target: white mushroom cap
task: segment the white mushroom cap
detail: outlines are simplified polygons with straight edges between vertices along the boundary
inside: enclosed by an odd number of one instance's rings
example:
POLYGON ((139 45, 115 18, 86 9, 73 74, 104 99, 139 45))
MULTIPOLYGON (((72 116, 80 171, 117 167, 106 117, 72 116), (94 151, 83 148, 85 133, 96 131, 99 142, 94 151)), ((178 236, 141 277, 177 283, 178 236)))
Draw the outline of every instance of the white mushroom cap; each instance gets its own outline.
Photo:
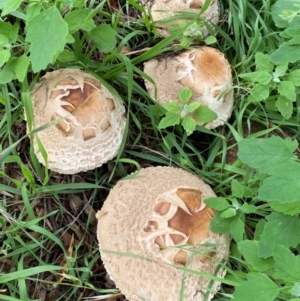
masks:
MULTIPOLYGON (((37 135, 46 151, 48 156, 48 166, 51 170, 66 174, 71 174, 96 168, 116 156, 122 141, 126 121, 124 117, 125 109, 122 103, 116 96, 111 93, 95 78, 89 74, 77 69, 60 69, 46 74, 34 87, 31 93, 33 104, 34 124, 34 128, 38 128, 52 121, 53 125, 45 129, 38 132, 37 135)), ((46 164, 39 148, 36 140, 33 136, 33 144, 36 155, 41 163, 46 164)))
POLYGON ((166 167, 151 167, 142 170, 133 178, 119 181, 115 187, 111 190, 101 210, 97 212, 98 224, 98 229, 97 233, 102 260, 109 275, 129 301, 138 301, 149 300, 178 301, 183 288, 183 301, 203 301, 205 294, 209 301, 219 288, 220 282, 214 282, 211 286, 211 280, 183 271, 182 267, 215 275, 221 278, 225 276, 225 269, 219 264, 222 260, 227 258, 229 250, 229 236, 212 233, 209 229, 209 223, 215 212, 203 203, 206 198, 216 196, 211 188, 196 176, 181 169, 166 167))
MULTIPOLYGON (((158 22, 170 17, 175 16, 180 12, 199 13, 205 2, 205 0, 160 0, 148 1, 144 0, 144 4, 150 3, 150 9, 153 21, 157 22, 157 30, 163 37, 167 37, 170 33, 170 28, 174 27, 179 27, 179 24, 183 22, 189 22, 191 19, 181 20, 175 19, 174 21, 163 23, 158 22)), ((218 0, 212 0, 211 4, 200 17, 209 23, 216 24, 219 22, 219 5, 218 0)), ((203 37, 209 36, 209 32, 206 26, 202 26, 198 29, 202 32, 203 37)))
MULTIPOLYGON (((150 82, 146 80, 145 85, 151 97, 161 104, 166 102, 179 101, 178 94, 185 87, 191 88, 193 94, 192 101, 196 101, 203 105, 206 105, 218 115, 217 119, 205 125, 207 129, 212 129, 224 124, 224 122, 228 120, 231 115, 234 101, 233 97, 231 68, 228 62, 222 53, 214 48, 205 46, 197 49, 187 51, 175 56, 171 55, 162 59, 153 59, 144 63, 144 72, 154 80, 157 90, 157 96, 155 99, 155 86, 150 82)), ((203 125, 199 121, 198 124, 203 125)))

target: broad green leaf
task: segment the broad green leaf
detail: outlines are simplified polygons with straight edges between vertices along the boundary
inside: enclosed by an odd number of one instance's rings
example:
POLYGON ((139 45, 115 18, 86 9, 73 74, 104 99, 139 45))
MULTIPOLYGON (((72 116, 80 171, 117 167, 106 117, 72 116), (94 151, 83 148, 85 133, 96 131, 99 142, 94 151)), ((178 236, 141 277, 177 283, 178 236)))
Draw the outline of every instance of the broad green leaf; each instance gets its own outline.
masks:
POLYGON ((251 101, 252 102, 259 102, 259 101, 267 99, 269 96, 269 86, 264 85, 260 84, 258 84, 254 86, 250 92, 251 95, 249 99, 247 99, 251 101))
POLYGON ((217 40, 215 36, 208 36, 208 37, 204 39, 205 44, 207 45, 211 45, 217 42, 217 40))
POLYGON ((289 100, 291 101, 295 101, 296 100, 296 96, 295 87, 291 81, 281 81, 278 86, 278 91, 280 95, 285 97, 289 100))
POLYGON ((217 233, 230 233, 230 225, 231 223, 234 219, 234 217, 226 219, 221 217, 221 212, 216 212, 216 213, 212 220, 211 221, 209 226, 211 231, 217 233))
POLYGON ((267 71, 269 73, 273 72, 274 66, 269 60, 269 56, 260 52, 259 52, 255 54, 255 59, 256 67, 258 71, 267 71))
POLYGON ((247 277, 247 281, 238 286, 235 291, 233 295, 234 297, 234 301, 274 301, 278 295, 280 291, 280 287, 277 286, 267 275, 260 273, 249 273, 247 277))
POLYGON ((7 37, 3 34, 0 34, 0 47, 1 47, 5 48, 9 43, 9 41, 7 37))
POLYGON ((165 117, 162 118, 158 126, 161 129, 163 129, 170 126, 178 125, 180 122, 180 117, 176 114, 169 112, 167 112, 165 116, 165 117))
POLYGON ((17 41, 18 37, 18 33, 19 27, 18 23, 14 23, 12 26, 10 22, 4 22, 0 21, 0 30, 1 34, 5 35, 9 40, 9 42, 13 43, 17 41))
POLYGON ((240 208, 241 211, 246 214, 255 213, 257 210, 256 206, 252 205, 253 204, 244 203, 243 204, 240 208))
POLYGON ((230 223, 230 233, 233 237, 236 242, 242 241, 245 230, 245 226, 244 223, 241 219, 240 217, 235 219, 230 223))
POLYGON ((288 80, 292 82, 294 86, 300 86, 300 69, 298 69, 291 71, 288 75, 288 80))
POLYGON ((184 103, 187 103, 193 95, 193 92, 187 87, 184 88, 180 91, 178 96, 180 100, 184 103))
POLYGON ((255 168, 264 173, 273 174, 277 174, 278 172, 282 172, 285 168, 288 169, 289 163, 293 164, 295 159, 293 152, 295 151, 298 145, 297 141, 289 139, 283 139, 277 136, 273 136, 265 139, 251 138, 242 140, 238 142, 238 156, 242 161, 250 166, 250 167, 255 168))
POLYGON ((30 2, 26 8, 26 22, 28 23, 30 19, 34 18, 36 16, 41 13, 40 12, 42 7, 40 4, 41 3, 30 2))
POLYGON ((283 118, 288 119, 292 116, 293 112, 293 105, 292 101, 291 101, 284 96, 281 95, 277 98, 276 102, 276 106, 278 109, 278 110, 283 117, 283 118))
POLYGON ((11 59, 17 59, 15 58, 11 58, 4 66, 0 72, 0 84, 5 84, 10 82, 15 78, 14 67, 14 60, 11 59))
POLYGON ((265 219, 260 219, 257 223, 255 227, 254 240, 260 240, 260 237, 263 232, 265 226, 267 222, 265 219))
POLYGON ((17 58, 17 59, 15 63, 15 71, 14 69, 17 79, 21 82, 23 82, 27 74, 27 70, 30 63, 28 57, 24 54, 17 58))
POLYGON ((277 66, 276 67, 274 72, 273 73, 273 77, 276 77, 277 78, 285 75, 287 70, 288 70, 288 63, 286 62, 282 62, 284 63, 281 63, 277 66))
POLYGON ((209 207, 216 210, 221 211, 222 211, 230 207, 230 205, 226 199, 221 197, 210 197, 212 198, 205 199, 204 203, 209 207))
POLYGON ((1 15, 2 17, 18 9, 20 5, 22 2, 22 0, 7 0, 6 4, 2 11, 1 15))
POLYGON ((299 28, 300 27, 296 25, 300 25, 299 16, 296 12, 299 12, 299 0, 279 0, 272 6, 271 10, 271 14, 274 21, 277 27, 282 28, 288 27, 290 26, 299 28))
POLYGON ((277 49, 270 55, 270 59, 274 64, 278 64, 283 62, 287 62, 294 63, 300 59, 299 45, 289 45, 286 43, 284 43, 280 45, 278 49, 277 49))
POLYGON ((226 209, 220 214, 221 219, 222 218, 226 218, 225 219, 233 217, 236 215, 236 209, 231 207, 226 209))
POLYGON ((194 131, 197 125, 197 123, 192 117, 186 116, 182 121, 182 123, 181 123, 188 136, 192 134, 194 131))
POLYGON ((271 257, 266 259, 258 257, 259 242, 255 240, 244 240, 239 242, 238 243, 238 248, 240 252, 244 257, 247 263, 251 266, 256 270, 262 272, 267 270, 273 267, 274 263, 273 259, 271 257))
POLYGON ((163 108, 164 108, 169 112, 177 114, 178 113, 181 111, 181 108, 179 104, 175 102, 168 102, 163 104, 162 103, 163 108))
POLYGON ((88 32, 95 28, 96 26, 92 17, 91 13, 92 9, 90 8, 87 8, 83 9, 78 9, 71 11, 66 14, 64 18, 67 23, 68 23, 68 27, 70 32, 73 33, 79 30, 80 29, 82 29, 88 32))
POLYGON ((238 76, 248 82, 255 82, 259 83, 263 85, 266 85, 271 81, 272 77, 270 73, 266 71, 257 71, 253 72, 241 74, 238 76))
POLYGON ((295 162, 293 164, 289 163, 281 173, 279 168, 278 173, 277 173, 268 178, 263 181, 263 185, 260 188, 258 194, 258 198, 269 202, 276 201, 282 204, 298 202, 300 201, 300 164, 295 162))
POLYGON ((244 187, 240 182, 235 179, 234 178, 231 182, 231 189, 232 195, 238 198, 242 198, 244 195, 244 187))
POLYGON ((63 19, 59 11, 56 6, 52 6, 52 7, 44 11, 38 15, 28 21, 26 28, 27 32, 26 40, 31 43, 30 48, 30 58, 32 65, 33 72, 37 72, 46 68, 48 64, 52 63, 55 56, 62 52, 66 43, 66 39, 68 32, 67 23, 63 19))
POLYGON ((0 67, 2 67, 9 59, 11 55, 9 50, 1 49, 0 47, 0 67))
MULTIPOLYGON (((289 292, 290 292, 292 296, 295 296, 300 297, 300 283, 296 283, 290 290, 289 292)), ((294 298, 296 299, 291 299, 288 301, 299 301, 300 299, 298 298, 294 298)))
POLYGON ((282 280, 286 282, 300 282, 300 259, 299 255, 297 256, 291 252, 289 248, 286 247, 281 245, 276 245, 275 250, 274 255, 273 255, 275 263, 274 266, 277 273, 277 277, 282 280))
POLYGON ((259 256, 265 258, 272 256, 274 254, 275 246, 278 245, 283 245, 287 247, 296 247, 300 242, 300 223, 299 216, 289 216, 282 213, 277 212, 273 212, 268 216, 266 217, 267 221, 264 228, 263 232, 260 237, 259 246, 259 256))
POLYGON ((192 102, 192 103, 185 105, 188 111, 189 112, 193 112, 201 106, 202 105, 198 102, 192 102))
POLYGON ((200 107, 196 109, 193 113, 198 120, 204 123, 207 123, 212 121, 216 119, 218 116, 215 112, 206 106, 205 105, 201 105, 200 107))
POLYGON ((75 60, 75 56, 74 52, 70 51, 66 49, 65 49, 58 55, 57 60, 58 62, 67 63, 65 62, 70 62, 75 60))
POLYGON ((111 28, 112 27, 106 24, 101 24, 103 25, 98 26, 90 31, 89 34, 90 38, 95 42, 99 50, 105 53, 110 52, 115 47, 117 42, 116 40, 116 36, 117 32, 111 28))
POLYGON ((285 213, 283 214, 290 215, 295 215, 299 213, 300 211, 300 202, 298 201, 297 201, 290 203, 284 202, 286 203, 282 203, 274 201, 275 202, 270 202, 270 204, 271 208, 278 212, 285 213))

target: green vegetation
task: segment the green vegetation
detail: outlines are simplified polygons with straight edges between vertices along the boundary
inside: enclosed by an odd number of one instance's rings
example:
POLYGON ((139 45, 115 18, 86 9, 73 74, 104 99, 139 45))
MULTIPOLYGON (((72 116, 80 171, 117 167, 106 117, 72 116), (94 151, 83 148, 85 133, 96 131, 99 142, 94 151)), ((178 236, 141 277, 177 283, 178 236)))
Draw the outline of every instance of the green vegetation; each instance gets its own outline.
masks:
MULTIPOLYGON (((293 301, 300 300, 300 177, 298 144, 300 128, 300 54, 299 50, 300 0, 220 0, 221 23, 213 29, 209 39, 202 42, 194 28, 197 16, 163 40, 158 36, 149 12, 135 0, 119 1, 92 1, 75 0, 43 1, 0 0, 0 279, 0 300, 17 301, 84 300, 88 297, 98 296, 95 301, 121 295, 115 288, 106 288, 105 270, 101 262, 95 232, 95 212, 100 208, 110 189, 120 179, 142 167, 161 165, 178 166, 198 175, 211 185, 218 197, 205 202, 218 211, 211 224, 212 231, 231 234, 232 240, 231 252, 223 285, 213 300, 258 301, 286 300, 293 301), (44 72, 65 67, 78 67, 102 79, 119 93, 127 108, 127 126, 123 148, 117 158, 95 170, 74 175, 62 175, 49 171, 38 162, 26 133, 25 110, 31 116, 30 90, 44 72), (212 130, 194 124, 190 115, 199 109, 186 104, 190 98, 187 90, 182 92, 181 99, 186 109, 159 106, 152 101, 144 86, 143 62, 160 55, 205 43, 221 50, 232 66, 235 105, 232 117, 225 126, 212 130), (163 124, 170 112, 176 115, 176 122, 163 124)), ((32 129, 30 116, 27 124, 32 134, 40 129, 32 129)), ((212 119, 211 112, 205 112, 205 118, 212 119)))

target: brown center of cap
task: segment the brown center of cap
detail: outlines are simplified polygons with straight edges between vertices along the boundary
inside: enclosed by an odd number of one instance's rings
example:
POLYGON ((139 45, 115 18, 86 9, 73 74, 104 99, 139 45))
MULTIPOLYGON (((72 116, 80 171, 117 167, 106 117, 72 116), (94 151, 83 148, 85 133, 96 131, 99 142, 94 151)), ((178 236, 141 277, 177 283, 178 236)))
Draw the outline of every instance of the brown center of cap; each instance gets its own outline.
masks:
POLYGON ((55 113, 51 116, 51 120, 57 120, 56 126, 64 136, 81 135, 84 141, 96 137, 98 131, 105 131, 112 126, 111 125, 106 113, 115 110, 115 105, 113 99, 104 97, 101 92, 101 84, 96 80, 85 77, 81 86, 75 79, 70 76, 58 82, 50 94, 50 100, 59 102, 55 113))
POLYGON ((197 189, 179 188, 174 192, 169 192, 165 194, 160 198, 158 203, 154 206, 154 217, 148 223, 144 231, 147 232, 157 233, 153 242, 158 245, 162 251, 169 247, 173 247, 172 257, 173 263, 185 265, 188 258, 188 254, 184 249, 174 248, 176 246, 184 246, 188 244, 196 245, 209 236, 209 224, 211 219, 214 215, 214 211, 210 208, 205 206, 202 202, 201 197, 201 191, 197 189))

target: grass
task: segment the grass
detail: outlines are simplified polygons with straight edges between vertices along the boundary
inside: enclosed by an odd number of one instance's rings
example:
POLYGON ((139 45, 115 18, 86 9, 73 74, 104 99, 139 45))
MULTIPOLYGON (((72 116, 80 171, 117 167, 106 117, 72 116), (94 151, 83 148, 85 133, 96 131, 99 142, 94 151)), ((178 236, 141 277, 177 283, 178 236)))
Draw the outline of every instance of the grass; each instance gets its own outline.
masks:
MULTIPOLYGON (((269 53, 278 48, 282 40, 270 14, 270 7, 276 2, 272 0, 220 0, 220 6, 222 19, 216 30, 217 42, 214 46, 224 53, 232 66, 235 104, 233 114, 227 125, 211 131, 199 126, 194 134, 188 137, 181 127, 171 127, 159 131, 159 110, 145 90, 143 78, 148 77, 142 72, 143 62, 168 52, 181 50, 176 39, 182 35, 182 30, 165 39, 160 38, 152 24, 151 15, 135 1, 128 0, 121 9, 114 7, 114 1, 88 2, 87 7, 96 8, 99 13, 98 18, 110 25, 117 33, 117 47, 108 54, 99 53, 98 49, 90 44, 89 37, 82 32, 74 33, 74 43, 67 49, 75 55, 73 60, 65 62, 56 62, 48 67, 49 70, 67 67, 79 67, 95 75, 114 88, 124 101, 127 109, 127 126, 123 149, 115 159, 95 170, 74 175, 62 175, 49 171, 38 162, 26 132, 27 125, 24 119, 24 110, 30 113, 30 100, 29 91, 44 72, 36 74, 29 71, 22 82, 16 80, 0 85, 0 288, 0 300, 16 301, 91 300, 124 300, 122 296, 105 278, 106 272, 100 257, 96 235, 95 212, 100 209, 111 188, 120 180, 138 169, 149 166, 164 165, 177 166, 195 173, 211 185, 218 196, 226 197, 232 192, 231 182, 235 179, 251 190, 253 196, 247 199, 249 203, 261 205, 256 196, 261 182, 250 168, 246 167, 236 156, 237 142, 246 137, 267 137, 271 135, 288 136, 299 140, 299 111, 295 111, 290 119, 284 120, 279 112, 269 110, 263 102, 248 103, 249 86, 237 75, 255 70, 255 56, 257 52, 269 53), (130 53, 121 53, 125 46, 130 53)), ((245 263, 237 247, 237 243, 233 239, 230 258, 227 266, 228 272, 219 294, 213 300, 230 300, 235 289, 245 280, 250 269, 245 263)), ((258 225, 271 211, 263 206, 256 214, 245 217, 246 231, 243 237, 250 238, 258 225)), ((20 26, 18 45, 24 43, 24 29, 20 18, 22 9, 4 18, 13 24, 17 22, 20 26)))

